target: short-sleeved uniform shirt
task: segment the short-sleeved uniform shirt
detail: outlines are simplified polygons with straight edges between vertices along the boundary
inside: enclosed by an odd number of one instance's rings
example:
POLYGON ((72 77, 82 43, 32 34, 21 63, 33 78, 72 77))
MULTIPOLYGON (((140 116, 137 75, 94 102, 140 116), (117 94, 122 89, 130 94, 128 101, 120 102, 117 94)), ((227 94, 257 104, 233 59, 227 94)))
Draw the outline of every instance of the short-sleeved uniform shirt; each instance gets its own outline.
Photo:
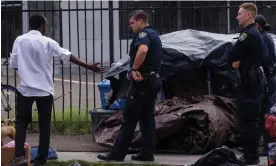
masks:
POLYGON ((141 32, 135 35, 132 42, 130 46, 130 50, 129 54, 130 58, 130 68, 132 68, 135 60, 136 54, 138 50, 139 46, 143 44, 148 46, 148 51, 144 61, 142 65, 140 66, 139 71, 142 73, 152 72, 153 71, 158 73, 160 70, 161 61, 162 45, 159 35, 159 33, 150 26, 149 26, 142 28, 141 32))

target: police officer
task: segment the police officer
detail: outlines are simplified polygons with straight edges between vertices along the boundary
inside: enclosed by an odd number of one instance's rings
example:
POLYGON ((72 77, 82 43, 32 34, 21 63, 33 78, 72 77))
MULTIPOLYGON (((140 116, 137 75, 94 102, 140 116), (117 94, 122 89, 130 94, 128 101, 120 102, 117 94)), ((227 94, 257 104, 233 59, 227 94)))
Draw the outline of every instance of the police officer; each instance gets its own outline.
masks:
POLYGON ((255 21, 257 27, 261 33, 265 43, 267 47, 268 55, 265 59, 265 62, 267 66, 267 68, 265 71, 266 78, 267 82, 267 95, 265 95, 265 98, 266 100, 264 104, 266 106, 265 110, 267 110, 264 112, 268 113, 272 106, 275 104, 276 100, 276 59, 275 46, 274 42, 272 38, 267 32, 268 31, 271 29, 271 25, 266 23, 266 19, 261 15, 257 15, 255 21))
POLYGON ((264 52, 264 47, 261 35, 254 23, 257 11, 257 7, 252 3, 243 3, 239 8, 237 19, 239 23, 239 25, 243 27, 239 36, 238 40, 234 46, 229 56, 228 61, 232 68, 237 69, 241 76, 237 99, 238 103, 238 114, 240 125, 241 130, 243 153, 245 154, 239 159, 245 164, 256 164, 260 163, 258 151, 259 135, 259 115, 261 104, 262 97, 264 89, 264 84, 265 80, 264 75, 262 68, 264 52))
POLYGON ((267 51, 264 63, 264 70, 266 78, 266 82, 267 82, 265 89, 264 97, 262 105, 262 110, 260 120, 260 126, 261 126, 260 130, 262 135, 263 135, 264 141, 263 147, 264 152, 261 152, 267 155, 268 147, 268 136, 264 128, 264 116, 265 114, 270 112, 271 107, 273 106, 276 101, 276 60, 275 45, 273 40, 269 34, 265 31, 269 31, 271 27, 271 25, 267 24, 265 17, 261 15, 257 15, 255 19, 256 27, 258 28, 262 35, 265 44, 267 48, 267 51))
POLYGON ((131 44, 129 53, 130 59, 130 69, 127 76, 130 81, 130 85, 126 101, 126 107, 124 111, 124 121, 120 129, 113 147, 108 154, 99 154, 97 157, 102 160, 111 161, 123 161, 127 153, 129 147, 138 121, 139 121, 140 130, 142 135, 142 145, 139 155, 132 155, 132 160, 149 161, 154 161, 155 139, 155 126, 154 107, 157 94, 160 89, 161 83, 158 72, 160 72, 162 44, 158 34, 153 28, 148 25, 148 17, 146 13, 140 9, 131 13, 129 22, 131 30, 137 35, 135 35, 131 44))

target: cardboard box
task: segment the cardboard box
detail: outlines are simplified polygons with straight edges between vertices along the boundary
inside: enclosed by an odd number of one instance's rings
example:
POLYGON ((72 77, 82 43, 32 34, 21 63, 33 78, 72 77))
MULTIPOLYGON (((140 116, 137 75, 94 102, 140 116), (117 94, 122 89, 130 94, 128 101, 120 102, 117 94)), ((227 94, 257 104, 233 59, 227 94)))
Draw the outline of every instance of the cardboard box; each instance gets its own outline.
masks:
MULTIPOLYGON (((1 150, 1 166, 7 166, 12 160, 14 156, 15 151, 15 147, 2 147, 1 150)), ((31 166, 30 159, 31 161, 31 149, 28 145, 28 147, 25 147, 26 158, 28 162, 28 166, 31 166)))

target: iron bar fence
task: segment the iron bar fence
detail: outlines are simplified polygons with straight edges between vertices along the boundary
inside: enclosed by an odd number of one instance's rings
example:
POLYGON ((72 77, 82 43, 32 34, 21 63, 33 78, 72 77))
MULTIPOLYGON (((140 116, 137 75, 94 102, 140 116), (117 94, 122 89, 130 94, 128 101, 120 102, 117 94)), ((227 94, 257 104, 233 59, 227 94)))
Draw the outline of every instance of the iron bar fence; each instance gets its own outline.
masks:
MULTIPOLYGON (((47 35, 59 42, 61 46, 69 49, 76 56, 86 62, 90 63, 101 62, 108 69, 112 63, 127 55, 132 35, 129 30, 128 20, 128 16, 133 10, 142 9, 148 12, 150 23, 162 34, 185 29, 193 29, 218 33, 236 33, 239 29, 236 19, 238 6, 245 1, 1 1, 1 30, 2 35, 1 42, 1 61, 8 60, 15 38, 21 34, 28 32, 28 20, 30 16, 35 13, 41 13, 48 19, 47 31, 47 35)), ((95 108, 100 107, 100 99, 97 84, 101 82, 104 78, 104 74, 100 75, 69 63, 64 65, 59 59, 54 59, 54 65, 53 78, 55 86, 55 98, 59 98, 53 103, 53 116, 54 122, 59 121, 74 121, 75 117, 83 115, 86 118, 78 120, 89 121, 88 110, 95 108)), ((272 26, 271 34, 276 32, 276 1, 250 1, 256 3, 259 13, 263 14, 272 26)), ((1 66, 1 73, 2 83, 11 85, 17 88, 19 81, 16 72, 6 66, 1 66)), ((2 120, 11 116, 3 117, 2 113, 2 120)))

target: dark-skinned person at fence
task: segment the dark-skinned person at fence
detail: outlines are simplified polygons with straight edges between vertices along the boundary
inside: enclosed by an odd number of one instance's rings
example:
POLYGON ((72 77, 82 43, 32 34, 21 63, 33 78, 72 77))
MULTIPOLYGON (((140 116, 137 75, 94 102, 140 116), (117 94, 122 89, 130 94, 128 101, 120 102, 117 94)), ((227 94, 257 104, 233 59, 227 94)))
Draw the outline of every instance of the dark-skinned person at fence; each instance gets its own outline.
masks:
POLYGON ((260 163, 258 151, 259 137, 259 116, 261 108, 261 102, 263 97, 265 82, 265 77, 264 72, 262 66, 264 61, 265 47, 261 34, 255 25, 255 19, 257 12, 257 8, 255 4, 251 3, 244 3, 238 7, 239 9, 237 18, 239 25, 243 27, 241 31, 237 41, 230 53, 228 60, 229 66, 237 70, 240 74, 240 84, 238 85, 237 96, 237 112, 240 130, 241 130, 241 138, 242 142, 243 156, 239 159, 245 164, 256 164, 260 163))
POLYGON ((132 156, 132 160, 147 161, 153 161, 154 157, 156 134, 155 136, 156 129, 155 125, 154 109, 155 101, 157 94, 161 87, 161 81, 159 74, 161 63, 161 58, 162 44, 158 32, 148 25, 148 15, 142 10, 138 10, 131 13, 129 19, 130 27, 135 34, 135 35, 131 44, 129 53, 130 59, 130 68, 126 77, 130 80, 130 84, 126 98, 126 107, 123 113, 124 120, 113 146, 109 152, 105 154, 99 154, 97 157, 102 160, 109 161, 123 161, 126 155, 132 140, 136 126, 138 122, 142 136, 142 139, 140 153, 132 156))
POLYGON ((39 141, 38 154, 34 162, 34 166, 43 165, 47 162, 48 153, 50 138, 51 114, 54 93, 53 72, 53 58, 59 58, 64 62, 68 61, 98 73, 104 72, 103 67, 98 66, 100 63, 90 64, 86 63, 73 56, 71 52, 66 49, 61 47, 57 42, 50 38, 45 36, 46 34, 46 29, 47 21, 45 17, 39 14, 35 14, 30 17, 29 21, 30 31, 22 35, 18 36, 14 42, 9 62, 9 67, 17 70, 20 80, 20 84, 18 88, 17 107, 16 122, 15 152, 14 160, 11 163, 12 166, 27 166, 27 162, 25 154, 24 146, 26 138, 26 132, 28 124, 32 121, 32 106, 34 102, 36 102, 39 120, 39 141))
POLYGON ((265 44, 267 48, 267 52, 265 58, 264 65, 264 70, 266 78, 266 83, 264 95, 261 112, 260 115, 260 127, 261 135, 263 138, 263 140, 259 142, 261 147, 259 151, 261 155, 266 155, 267 157, 268 147, 268 143, 269 137, 265 130, 264 123, 265 123, 264 118, 266 113, 270 113, 270 111, 271 107, 275 104, 276 100, 276 59, 275 46, 274 42, 272 38, 267 32, 271 29, 271 25, 267 23, 265 17, 262 15, 257 15, 255 19, 255 23, 257 28, 258 28, 262 35, 265 44))

